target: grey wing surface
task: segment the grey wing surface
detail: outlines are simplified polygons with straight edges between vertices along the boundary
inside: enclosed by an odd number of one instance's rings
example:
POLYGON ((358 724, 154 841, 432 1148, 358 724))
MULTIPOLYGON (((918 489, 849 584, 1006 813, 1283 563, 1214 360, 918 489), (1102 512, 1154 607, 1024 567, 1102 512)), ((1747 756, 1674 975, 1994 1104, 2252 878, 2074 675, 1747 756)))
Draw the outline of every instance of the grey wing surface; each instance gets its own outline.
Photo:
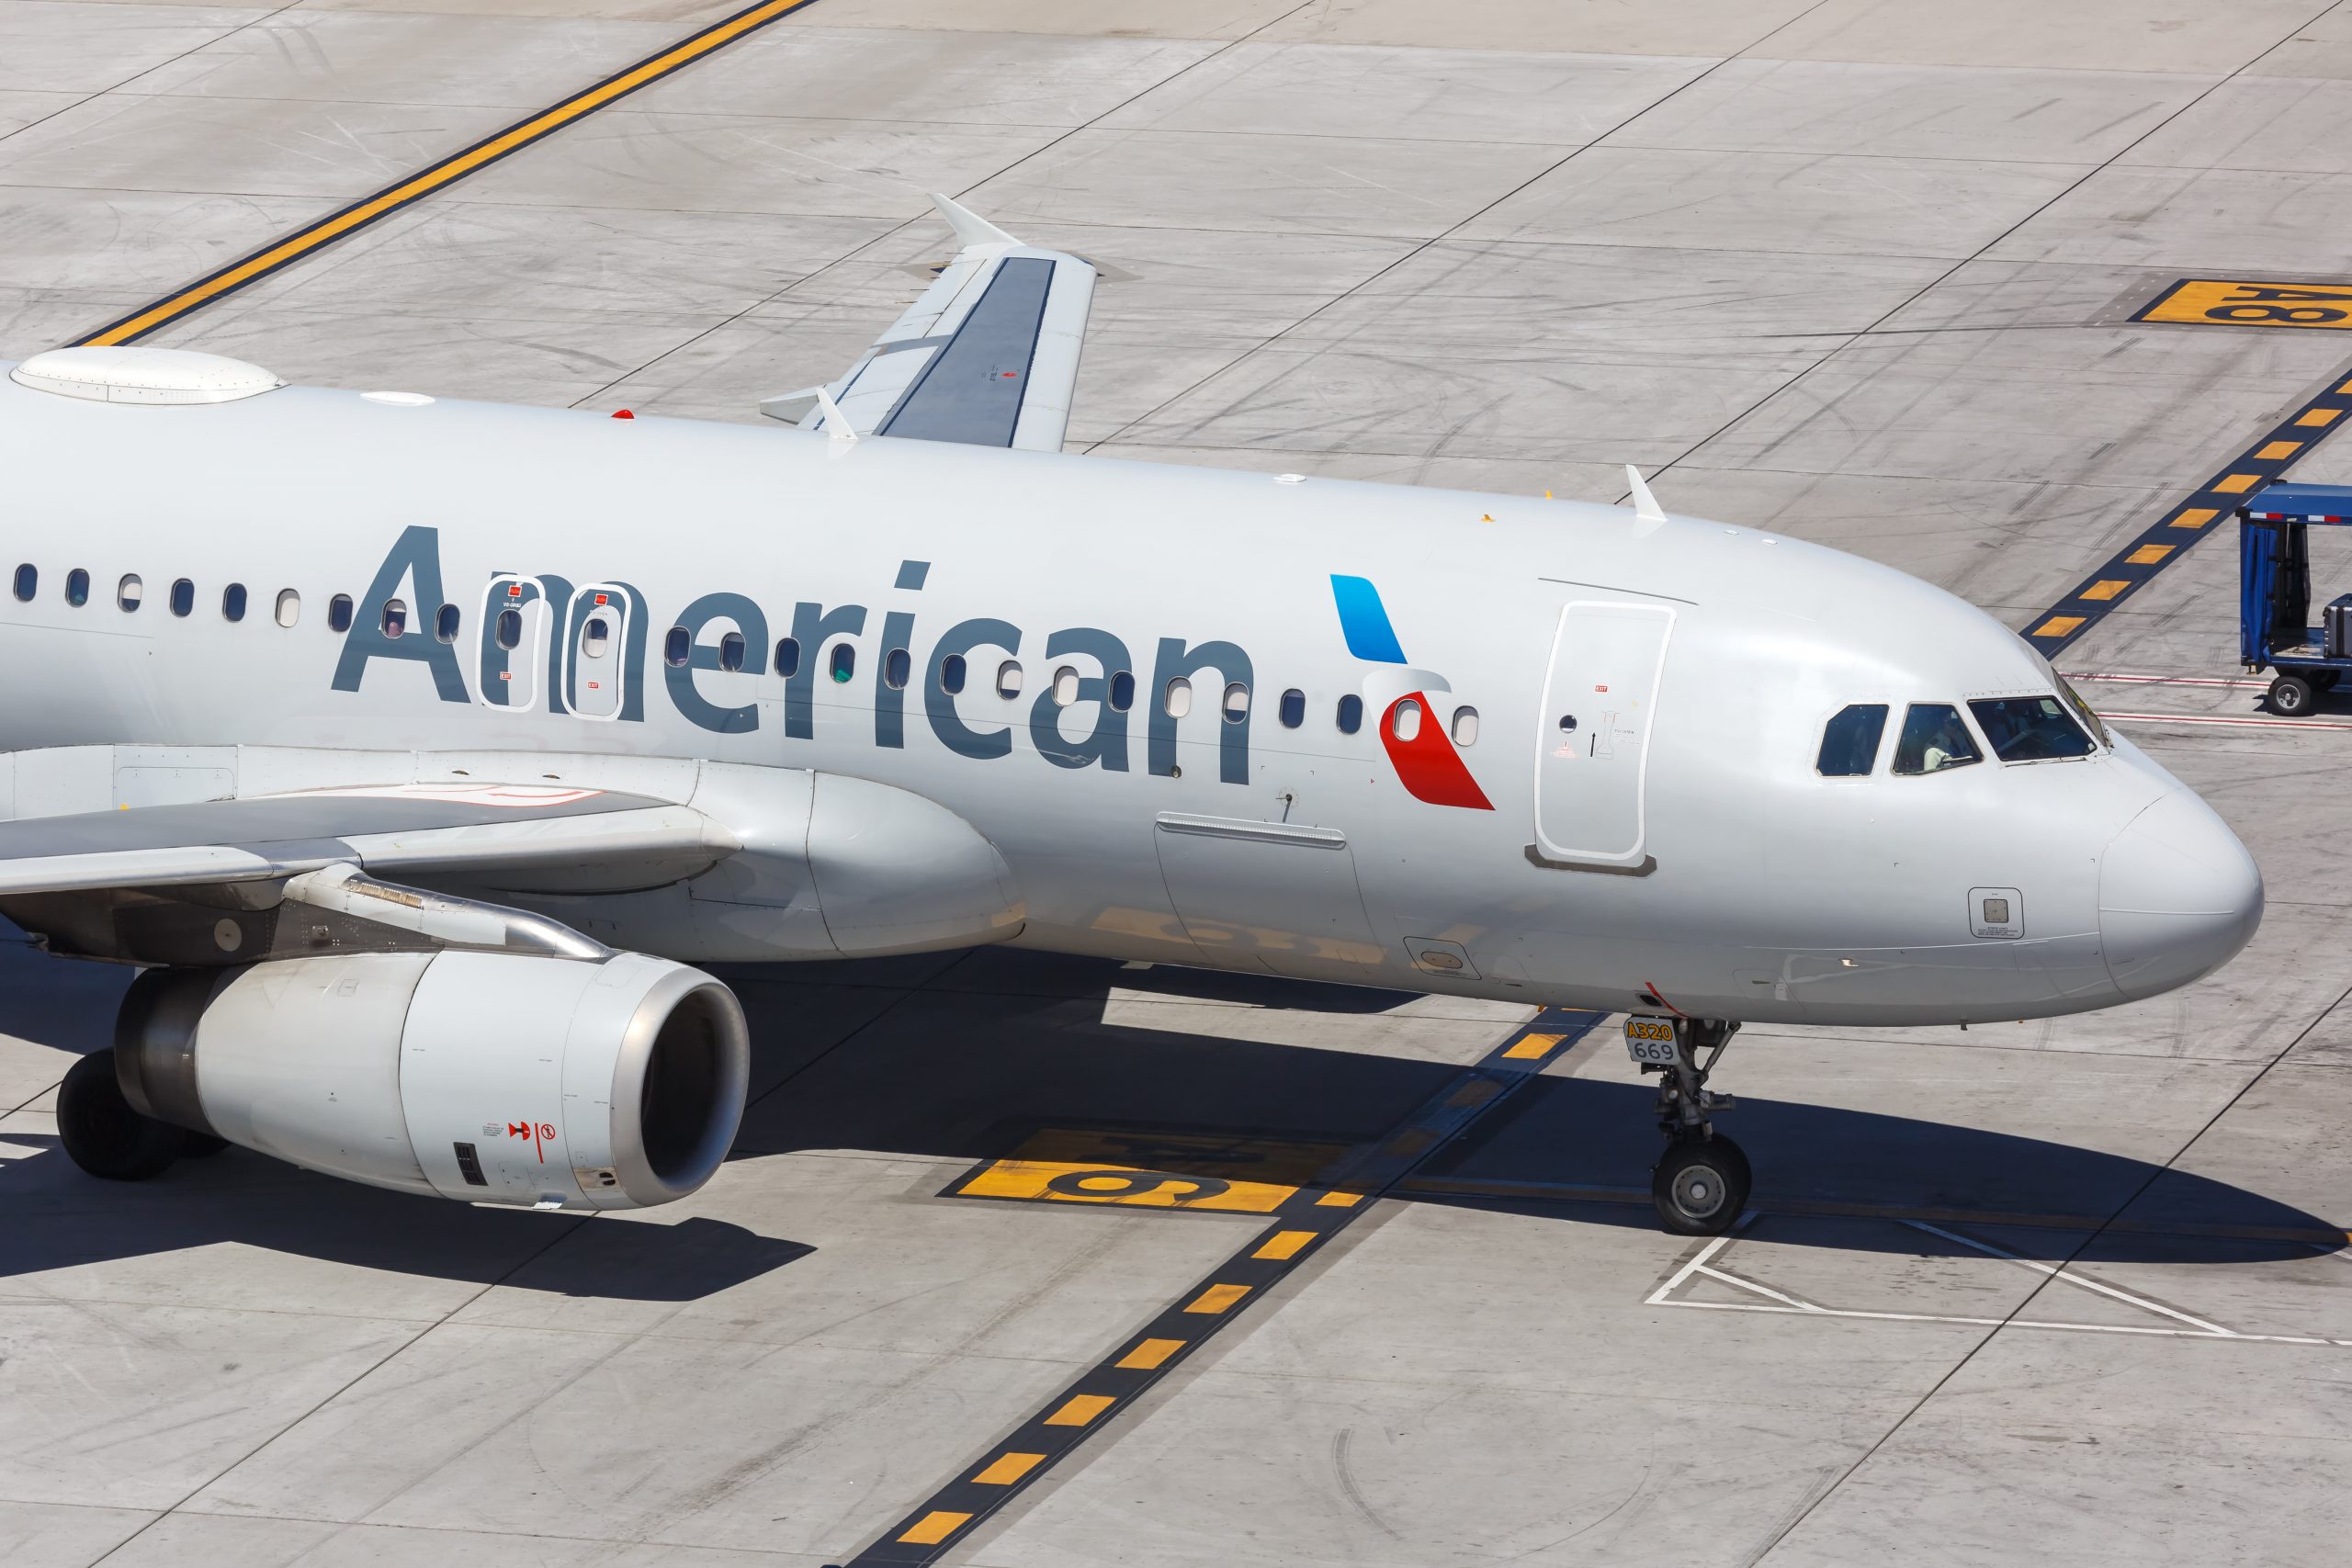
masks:
POLYGON ((761 412, 807 428, 1055 452, 1063 445, 1097 270, 1073 254, 1025 245, 942 195, 932 197, 963 245, 934 282, 827 392, 848 431, 840 431, 813 389, 763 400, 761 412))
POLYGON ((451 875, 593 867, 592 878, 615 886, 642 886, 695 874, 741 846, 723 828, 687 806, 620 792, 512 785, 388 785, 377 788, 334 789, 0 822, 0 897, 104 889, 145 888, 276 879, 341 863, 372 872, 451 875))

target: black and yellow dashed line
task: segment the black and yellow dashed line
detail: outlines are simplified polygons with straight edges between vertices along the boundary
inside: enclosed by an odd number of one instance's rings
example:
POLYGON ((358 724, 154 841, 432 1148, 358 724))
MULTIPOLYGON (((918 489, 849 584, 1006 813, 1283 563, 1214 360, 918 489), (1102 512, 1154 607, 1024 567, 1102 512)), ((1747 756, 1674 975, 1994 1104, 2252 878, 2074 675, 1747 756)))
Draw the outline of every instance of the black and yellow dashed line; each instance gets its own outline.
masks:
MULTIPOLYGON (((1450 1082, 1374 1145, 1350 1160, 1328 1181, 1291 1185, 1271 1210, 1272 1223, 1213 1272, 1185 1292, 1154 1319, 1125 1337, 1117 1349, 1054 1396, 1012 1432, 850 1561, 852 1568, 931 1563, 1035 1480, 1312 1257, 1377 1198, 1403 1181, 1430 1153, 1458 1134, 1603 1021, 1600 1014, 1550 1009, 1450 1082)), ((957 1196, 1019 1196, 1013 1193, 966 1191, 968 1185, 1006 1162, 989 1162, 947 1190, 957 1196)), ((1183 1180, 1186 1173, 1080 1166, 1100 1174, 1183 1180)), ((1124 1190, 1152 1190, 1149 1183, 1129 1181, 1124 1190)))
POLYGON ((82 338, 75 346, 125 345, 514 153, 816 0, 763 0, 711 25, 576 94, 250 254, 82 338))
POLYGON ((2232 515, 2246 496, 2280 478, 2283 470, 2342 425, 2352 412, 2352 367, 2287 418, 2195 491, 2167 510, 2160 519, 2060 601, 2037 616, 2023 635, 2034 648, 2053 658, 2184 554, 2217 523, 2232 515))

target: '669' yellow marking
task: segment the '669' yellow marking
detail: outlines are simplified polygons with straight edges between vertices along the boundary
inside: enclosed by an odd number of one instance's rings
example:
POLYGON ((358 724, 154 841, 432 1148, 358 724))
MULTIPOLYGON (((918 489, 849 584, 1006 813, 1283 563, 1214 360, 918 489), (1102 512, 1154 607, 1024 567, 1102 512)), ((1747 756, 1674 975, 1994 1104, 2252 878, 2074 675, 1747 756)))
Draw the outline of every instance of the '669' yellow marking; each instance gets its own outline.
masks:
POLYGON ((1048 1128, 1025 1139, 1008 1157, 989 1161, 968 1173, 947 1190, 954 1197, 1108 1204, 1270 1214, 1349 1150, 1345 1145, 1294 1142, 1274 1139, 1048 1128))

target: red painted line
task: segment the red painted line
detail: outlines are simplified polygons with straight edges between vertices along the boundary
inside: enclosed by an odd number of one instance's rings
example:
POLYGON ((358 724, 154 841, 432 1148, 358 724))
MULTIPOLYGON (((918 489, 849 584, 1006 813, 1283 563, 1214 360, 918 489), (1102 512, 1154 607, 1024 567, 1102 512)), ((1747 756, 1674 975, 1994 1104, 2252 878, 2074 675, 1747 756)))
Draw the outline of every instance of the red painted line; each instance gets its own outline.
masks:
POLYGON ((2093 671, 2071 672, 2063 672, 2067 681, 2140 684, 2175 685, 2240 689, 2265 689, 2269 682, 2257 679, 2214 678, 2093 671))

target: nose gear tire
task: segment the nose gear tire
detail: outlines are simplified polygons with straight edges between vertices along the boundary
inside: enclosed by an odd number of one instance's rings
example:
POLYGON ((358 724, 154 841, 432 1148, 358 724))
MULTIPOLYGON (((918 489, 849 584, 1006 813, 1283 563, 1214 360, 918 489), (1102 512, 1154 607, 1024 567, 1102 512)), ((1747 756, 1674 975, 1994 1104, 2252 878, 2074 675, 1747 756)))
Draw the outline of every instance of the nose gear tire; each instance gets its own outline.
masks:
POLYGON ((1744 1211, 1752 1187, 1752 1172, 1744 1152, 1728 1137, 1683 1137, 1671 1144, 1653 1171, 1653 1199, 1662 1224, 1671 1234, 1698 1236, 1720 1235, 1729 1231, 1744 1211))
POLYGON ((117 1077, 113 1053, 110 1048, 84 1056, 67 1072, 58 1094, 57 1119, 61 1141, 73 1163, 90 1175, 111 1180, 144 1180, 161 1173, 181 1155, 187 1135, 181 1128, 141 1115, 125 1099, 117 1077))

